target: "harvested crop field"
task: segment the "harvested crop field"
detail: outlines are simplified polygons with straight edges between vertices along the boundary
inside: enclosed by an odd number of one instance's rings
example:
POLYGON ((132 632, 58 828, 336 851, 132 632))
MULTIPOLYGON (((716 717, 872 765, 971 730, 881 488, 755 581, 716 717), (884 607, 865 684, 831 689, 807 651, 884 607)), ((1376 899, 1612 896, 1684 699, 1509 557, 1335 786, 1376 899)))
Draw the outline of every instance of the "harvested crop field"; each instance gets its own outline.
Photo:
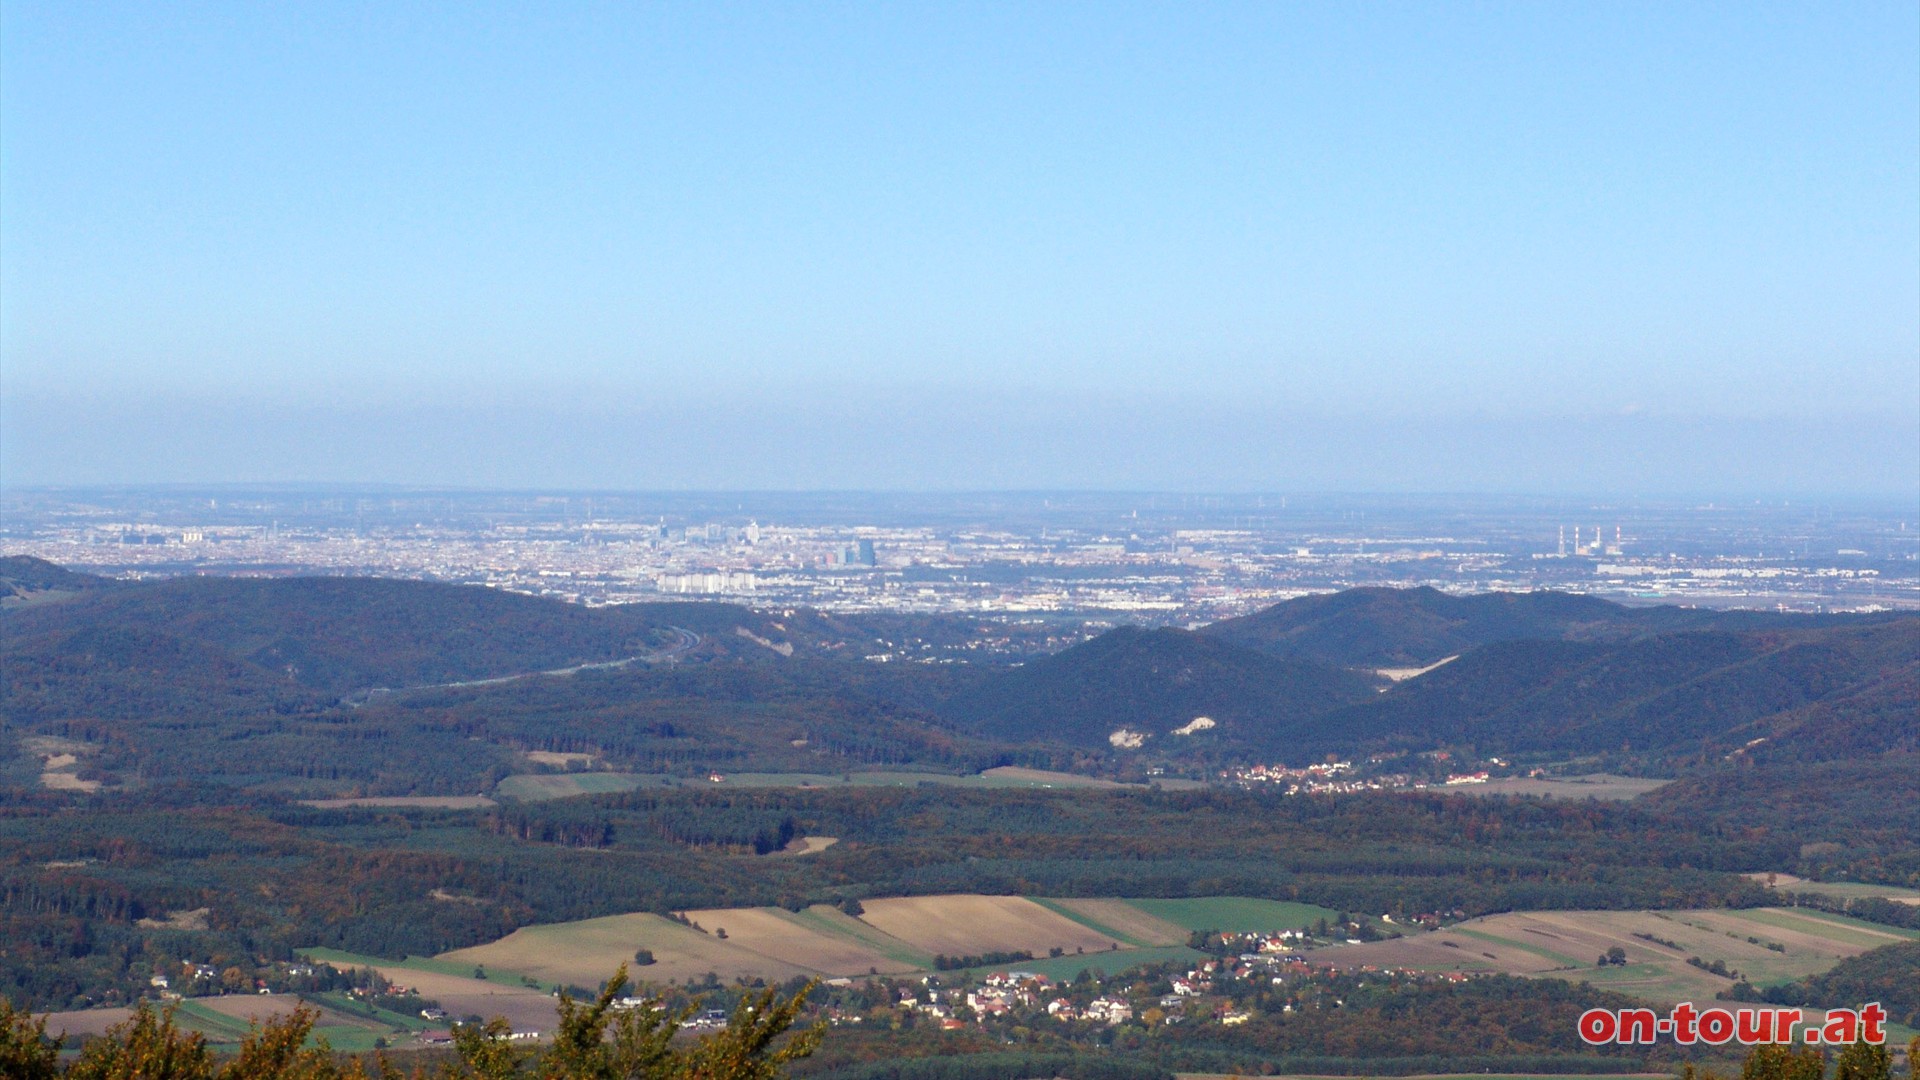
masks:
POLYGON ((1348 968, 1368 966, 1436 971, 1477 971, 1566 978, 1661 1002, 1713 996, 1736 981, 1688 963, 1689 958, 1721 963, 1759 986, 1823 972, 1839 960, 1879 946, 1920 937, 1920 933, 1883 928, 1803 910, 1771 909, 1651 912, 1586 911, 1510 913, 1471 920, 1449 928, 1388 941, 1322 950, 1314 958, 1348 968), (1614 946, 1624 951, 1627 964, 1599 966, 1598 957, 1614 946))
POLYGON ((1148 913, 1130 902, 1116 899, 1045 899, 1036 902, 1087 926, 1096 932, 1119 940, 1123 945, 1145 947, 1183 945, 1189 937, 1189 930, 1177 923, 1148 913))
POLYGON ((470 796, 420 796, 374 797, 309 800, 301 800, 301 805, 318 808, 378 807, 408 807, 454 809, 471 809, 491 807, 497 805, 494 800, 485 796, 474 795, 470 796))
MULTIPOLYGON (((814 972, 752 951, 655 914, 635 913, 556 924, 525 927, 493 943, 444 953, 438 959, 484 965, 554 983, 593 987, 602 984, 622 961, 630 965, 636 978, 654 982, 698 979, 711 971, 727 981, 740 975, 782 980, 814 972), (656 962, 643 968, 633 968, 634 953, 642 947, 652 952, 656 962)), ((716 928, 703 922, 708 931, 716 928)))
POLYGON ((84 1035, 91 1036, 103 1035, 110 1027, 130 1019, 133 1014, 132 1009, 121 1007, 102 1008, 48 1013, 46 1031, 51 1035, 65 1034, 70 1040, 84 1035))
POLYGON ((193 999, 195 1003, 220 1014, 250 1023, 273 1019, 290 1014, 301 1005, 301 998, 292 994, 263 995, 257 994, 230 994, 232 995, 199 998, 193 999))
MULTIPOLYGON (((707 909, 680 913, 700 929, 656 914, 634 913, 565 923, 525 927, 497 941, 391 967, 370 961, 406 986, 427 981, 427 972, 465 976, 482 964, 504 985, 527 975, 547 985, 597 986, 640 948, 651 952, 656 963, 629 971, 638 983, 698 981, 710 971, 725 980, 740 976, 782 980, 799 975, 858 976, 931 970, 938 955, 957 957, 1028 952, 1041 964, 1057 948, 1063 964, 1098 955, 1110 971, 1144 961, 1129 954, 1161 958, 1199 956, 1184 947, 1191 929, 1275 930, 1295 927, 1335 913, 1311 905, 1233 897, 1173 900, 1051 899, 961 894, 865 900, 860 918, 822 904, 796 912, 775 908, 707 909)), ((326 950, 312 950, 315 959, 344 962, 326 950)))
POLYGON ((775 908, 701 910, 684 912, 689 919, 717 936, 724 929, 727 945, 809 973, 832 975, 909 972, 927 966, 931 958, 915 954, 906 943, 889 939, 851 917, 830 908, 818 907, 798 914, 775 908))
POLYGON ((1042 957, 1055 947, 1067 952, 1111 950, 1115 938, 1098 932, 1023 897, 960 894, 952 895, 866 900, 862 922, 930 954, 979 955, 995 951, 1027 951, 1042 957))

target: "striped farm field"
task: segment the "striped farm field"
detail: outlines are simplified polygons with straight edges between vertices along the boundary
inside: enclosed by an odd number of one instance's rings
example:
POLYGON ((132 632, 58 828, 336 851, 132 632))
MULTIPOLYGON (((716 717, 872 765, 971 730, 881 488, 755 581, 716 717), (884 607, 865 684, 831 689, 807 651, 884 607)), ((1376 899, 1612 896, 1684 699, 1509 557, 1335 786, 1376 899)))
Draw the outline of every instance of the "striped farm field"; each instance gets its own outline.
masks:
POLYGON ((1823 972, 1840 960, 1877 947, 1920 938, 1920 934, 1802 909, 1763 908, 1674 911, 1579 911, 1508 913, 1475 919, 1431 933, 1323 951, 1315 956, 1348 968, 1371 967, 1439 971, 1495 972, 1583 981, 1648 1000, 1666 1003, 1712 997, 1735 982, 1688 962, 1718 963, 1761 987, 1823 972), (1627 964, 1599 966, 1597 957, 1616 947, 1624 951, 1627 964))
MULTIPOLYGON (((476 965, 431 958, 411 957, 398 961, 334 950, 302 950, 302 955, 341 968, 366 968, 376 971, 399 987, 415 990, 424 998, 436 1000, 451 1017, 481 1016, 484 1020, 503 1016, 518 1030, 551 1031, 556 1021, 555 1000, 543 989, 523 985, 519 973, 490 967, 487 978, 474 978, 476 965)), ((598 978, 603 979, 614 970, 610 967, 598 978)))
POLYGON ((693 922, 716 936, 724 931, 727 945, 809 973, 844 975, 875 973, 894 974, 922 969, 930 964, 932 958, 831 907, 818 906, 796 913, 777 908, 695 910, 683 913, 693 922))
MULTIPOLYGON (((595 986, 644 948, 656 962, 630 971, 637 982, 698 982, 710 972, 726 980, 744 976, 778 980, 799 976, 853 977, 934 970, 937 956, 961 957, 1024 952, 1036 958, 1020 966, 1058 968, 1068 976, 1089 965, 1113 972, 1144 962, 1198 957, 1184 946, 1192 928, 1277 930, 1335 914, 1309 905, 1237 898, 1139 901, 1108 898, 1046 899, 969 894, 865 900, 858 918, 822 904, 794 912, 778 908, 709 909, 680 912, 686 923, 655 914, 633 913, 564 923, 528 926, 492 943, 451 951, 431 959, 381 963, 396 970, 471 980, 475 967, 484 967, 500 985, 528 977, 544 985, 595 986)), ((333 959, 325 950, 313 950, 316 959, 333 959)))
POLYGON ((725 981, 744 975, 783 980, 816 971, 762 954, 656 914, 632 913, 571 922, 524 927, 493 943, 442 953, 440 959, 520 973, 545 982, 591 987, 601 984, 623 962, 632 967, 636 950, 649 949, 657 962, 644 968, 634 968, 635 977, 654 982, 699 979, 711 971, 725 981))
POLYGON ((1149 947, 1182 945, 1188 938, 1190 931, 1180 924, 1148 913, 1128 901, 1112 899, 1036 899, 1035 902, 1128 946, 1149 947))
POLYGON ((1042 957, 1057 947, 1065 952, 1111 950, 1117 940, 1023 897, 952 894, 948 895, 866 900, 862 922, 927 953, 955 956, 983 954, 996 951, 1026 951, 1042 957))

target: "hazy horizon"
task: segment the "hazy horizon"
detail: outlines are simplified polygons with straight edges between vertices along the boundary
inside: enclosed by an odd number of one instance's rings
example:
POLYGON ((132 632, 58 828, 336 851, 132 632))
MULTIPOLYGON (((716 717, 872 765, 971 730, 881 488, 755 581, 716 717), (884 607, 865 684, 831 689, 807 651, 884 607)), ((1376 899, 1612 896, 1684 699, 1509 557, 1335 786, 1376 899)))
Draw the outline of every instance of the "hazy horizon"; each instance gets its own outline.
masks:
POLYGON ((475 489, 874 491, 928 492, 1063 490, 1269 492, 1309 490, 1391 494, 1442 492, 1558 496, 1815 496, 1913 499, 1920 454, 1898 424, 1842 419, 1695 420, 1630 414, 1593 417, 1284 417, 1224 408, 1186 409, 1145 401, 1090 417, 1034 407, 979 420, 955 409, 933 414, 898 408, 855 417, 843 411, 755 408, 633 411, 603 406, 570 411, 483 407, 189 406, 147 409, 93 403, 27 411, 15 401, 0 427, 6 487, 227 484, 362 484, 475 489), (25 475, 11 464, 26 458, 39 466, 25 475))
POLYGON ((1920 13, 1911 4, 1489 8, 1218 5, 943 9, 471 8, 442 12, 359 7, 179 11, 7 1, 0 26, 0 485, 308 482, 539 488, 846 490, 1043 489, 1821 495, 1920 499, 1920 13))

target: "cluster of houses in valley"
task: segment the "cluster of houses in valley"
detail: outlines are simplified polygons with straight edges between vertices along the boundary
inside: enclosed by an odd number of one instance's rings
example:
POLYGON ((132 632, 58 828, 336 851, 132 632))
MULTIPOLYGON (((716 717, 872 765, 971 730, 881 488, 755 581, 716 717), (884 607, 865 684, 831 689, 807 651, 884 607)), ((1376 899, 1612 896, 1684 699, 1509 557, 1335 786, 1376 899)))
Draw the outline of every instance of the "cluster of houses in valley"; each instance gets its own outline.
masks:
MULTIPOLYGON (((1488 770, 1479 770, 1420 776, 1403 772, 1360 775, 1351 761, 1333 761, 1296 768, 1279 765, 1258 765, 1220 771, 1220 778, 1245 786, 1266 785, 1280 788, 1288 795, 1311 794, 1345 794, 1374 791, 1401 790, 1421 790, 1438 787, 1455 787, 1487 783, 1493 776, 1488 770)), ((1435 761, 1447 761, 1447 752, 1441 751, 1420 755, 1435 761)), ((1495 757, 1490 763, 1503 766, 1508 764, 1495 757)), ((1369 759, 1369 765, 1378 765, 1383 758, 1369 759)))
MULTIPOLYGON (((1084 1020, 1116 1026, 1133 1018, 1133 1005, 1126 998, 1101 996, 1077 1005, 1052 979, 1028 970, 990 973, 976 986, 945 988, 938 986, 936 977, 923 978, 921 987, 900 990, 898 1006, 938 1020, 942 1027, 953 1031, 967 1026, 967 1016, 981 1023, 993 1019, 1042 1011, 1060 1021, 1084 1020)), ((845 1023, 859 1018, 842 1016, 833 1018, 845 1023)))
POLYGON ((188 960, 159 967, 148 979, 149 990, 164 1001, 177 1001, 186 997, 213 996, 236 993, 257 993, 265 995, 282 992, 301 992, 319 989, 316 980, 320 975, 312 965, 302 962, 279 962, 263 968, 230 966, 224 970, 213 964, 188 960))
POLYGON ((1424 781, 1417 782, 1409 774, 1391 774, 1362 777, 1353 775, 1353 763, 1346 761, 1338 761, 1297 768, 1275 765, 1259 765, 1222 771, 1220 775, 1224 779, 1244 785, 1267 785, 1283 788, 1285 794, 1341 794, 1428 786, 1424 781))

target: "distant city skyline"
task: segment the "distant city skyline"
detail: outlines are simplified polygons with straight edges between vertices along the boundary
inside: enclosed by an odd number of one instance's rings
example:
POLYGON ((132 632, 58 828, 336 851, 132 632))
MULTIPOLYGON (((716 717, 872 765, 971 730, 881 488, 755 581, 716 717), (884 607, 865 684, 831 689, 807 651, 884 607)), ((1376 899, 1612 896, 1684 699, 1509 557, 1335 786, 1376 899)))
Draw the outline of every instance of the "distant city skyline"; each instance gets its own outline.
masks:
POLYGON ((475 6, 442 11, 346 5, 180 9, 0 2, 0 484, 340 482, 540 487, 952 490, 1048 488, 1920 496, 1920 12, 1912 4, 1526 7, 1270 5, 778 9, 475 6))
POLYGON ((112 576, 362 574, 478 584, 596 606, 691 595, 730 598, 759 607, 986 615, 1001 619, 1066 614, 1181 624, 1239 615, 1290 597, 1358 586, 1426 586, 1455 593, 1552 589, 1630 602, 1803 611, 1920 610, 1920 521, 1903 506, 1865 502, 1528 499, 1496 496, 1175 495, 1166 493, 876 494, 601 492, 517 492, 230 486, 11 491, 0 502, 0 551, 112 576))

